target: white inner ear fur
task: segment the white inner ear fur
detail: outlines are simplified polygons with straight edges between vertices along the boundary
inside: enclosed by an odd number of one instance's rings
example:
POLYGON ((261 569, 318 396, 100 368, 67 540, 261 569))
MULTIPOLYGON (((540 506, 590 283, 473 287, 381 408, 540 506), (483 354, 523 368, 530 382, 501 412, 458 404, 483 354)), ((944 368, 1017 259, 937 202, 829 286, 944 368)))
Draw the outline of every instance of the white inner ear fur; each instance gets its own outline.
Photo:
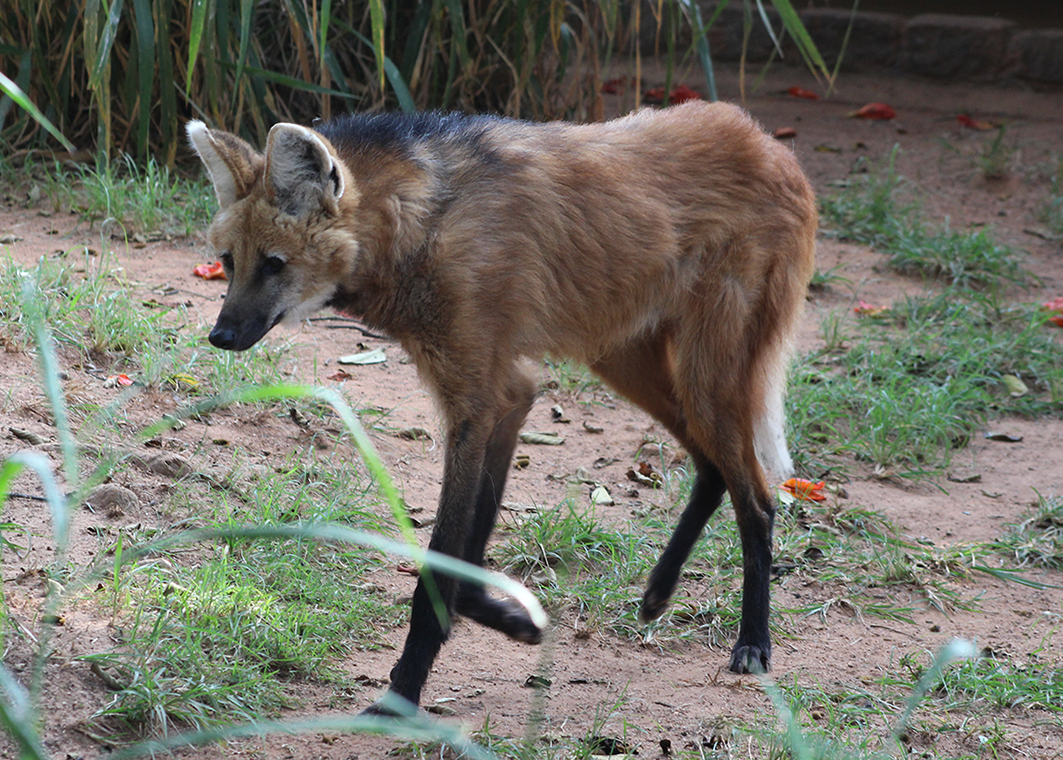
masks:
POLYGON ((215 190, 220 209, 224 209, 237 200, 237 185, 235 177, 219 153, 210 134, 210 131, 202 121, 192 120, 186 124, 186 133, 193 148, 202 161, 208 172, 215 190))
POLYGON ((279 123, 270 130, 266 152, 266 174, 282 205, 289 213, 303 214, 323 205, 332 211, 336 211, 336 203, 342 196, 345 190, 343 173, 323 140, 314 131, 295 124, 279 123))

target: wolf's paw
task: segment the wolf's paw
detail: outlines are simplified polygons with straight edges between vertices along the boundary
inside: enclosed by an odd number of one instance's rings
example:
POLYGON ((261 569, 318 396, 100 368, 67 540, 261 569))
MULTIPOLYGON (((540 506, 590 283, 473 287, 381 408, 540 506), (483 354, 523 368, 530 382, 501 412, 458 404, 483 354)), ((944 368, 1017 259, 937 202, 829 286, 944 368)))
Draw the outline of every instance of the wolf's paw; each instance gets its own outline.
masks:
POLYGON ((656 588, 651 578, 650 583, 645 591, 639 611, 639 621, 643 624, 647 624, 659 618, 667 608, 671 597, 670 593, 665 594, 661 590, 656 588))
POLYGON ((415 717, 419 712, 419 707, 415 704, 393 692, 388 690, 382 697, 365 708, 359 715, 364 717, 385 718, 400 720, 415 717))
POLYGON ((509 637, 517 641, 533 645, 541 644, 542 637, 542 630, 531 619, 525 608, 512 600, 504 600, 497 603, 498 626, 494 626, 509 637))
POLYGON ((480 589, 463 593, 458 602, 457 609, 458 613, 481 624, 499 631, 517 641, 530 644, 540 644, 542 637, 542 631, 533 621, 524 607, 512 600, 500 600, 490 597, 480 589))
POLYGON ((763 647, 755 645, 744 645, 738 644, 732 651, 729 668, 732 672, 741 673, 761 674, 769 671, 771 658, 770 645, 763 647))

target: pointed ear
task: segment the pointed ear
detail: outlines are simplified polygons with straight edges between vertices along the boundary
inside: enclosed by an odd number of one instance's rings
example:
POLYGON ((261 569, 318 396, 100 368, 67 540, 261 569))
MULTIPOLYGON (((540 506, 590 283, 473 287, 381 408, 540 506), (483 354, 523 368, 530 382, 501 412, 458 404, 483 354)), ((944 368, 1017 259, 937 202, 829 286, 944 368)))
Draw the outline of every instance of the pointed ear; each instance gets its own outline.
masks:
POLYGON ((224 209, 236 201, 249 195, 261 172, 263 159, 252 147, 236 136, 226 132, 208 129, 202 121, 194 120, 187 123, 186 130, 190 143, 203 162, 213 182, 220 208, 224 209))
POLYGON ((266 171, 267 187, 273 194, 275 203, 282 211, 295 216, 303 216, 322 209, 335 216, 339 213, 338 201, 342 197, 345 187, 343 172, 338 160, 324 139, 314 131, 298 125, 282 123, 274 126, 269 133, 266 152, 266 171))

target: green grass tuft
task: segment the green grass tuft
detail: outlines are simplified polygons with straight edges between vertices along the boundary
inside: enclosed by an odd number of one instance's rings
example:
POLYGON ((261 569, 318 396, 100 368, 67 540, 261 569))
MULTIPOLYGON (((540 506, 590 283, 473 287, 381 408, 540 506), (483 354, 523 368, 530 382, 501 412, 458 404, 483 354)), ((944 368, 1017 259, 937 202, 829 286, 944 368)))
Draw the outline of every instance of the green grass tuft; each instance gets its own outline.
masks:
POLYGON ((821 198, 821 218, 834 234, 844 239, 866 244, 889 257, 890 266, 902 273, 945 280, 958 289, 993 289, 1005 284, 1025 284, 1030 276, 1022 267, 1015 252, 993 240, 987 230, 953 231, 947 220, 940 230, 924 221, 917 200, 902 201, 903 195, 910 194, 904 180, 896 171, 896 146, 879 167, 865 175, 854 176, 848 187, 836 194, 821 198))

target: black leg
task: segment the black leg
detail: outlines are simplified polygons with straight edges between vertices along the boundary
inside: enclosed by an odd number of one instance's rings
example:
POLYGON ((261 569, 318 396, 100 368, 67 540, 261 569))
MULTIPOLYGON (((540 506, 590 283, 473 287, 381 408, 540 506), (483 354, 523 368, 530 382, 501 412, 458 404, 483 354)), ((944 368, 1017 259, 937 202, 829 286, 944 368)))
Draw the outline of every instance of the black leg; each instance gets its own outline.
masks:
MULTIPOLYGON (((464 559, 473 564, 482 565, 485 548, 495 523, 519 430, 534 398, 534 385, 525 384, 520 402, 503 419, 496 428, 488 445, 477 501, 475 519, 465 548, 464 559)), ((490 597, 482 585, 463 581, 458 591, 457 612, 479 623, 497 630, 518 641, 534 644, 541 642, 542 631, 532 621, 522 606, 508 599, 501 600, 490 597)))
POLYGON ((640 611, 640 620, 645 623, 656 619, 664 612, 677 586, 681 571, 694 545, 700 537, 708 520, 721 503, 726 486, 717 468, 710 463, 705 462, 697 466, 697 475, 689 501, 667 546, 650 575, 640 611))
MULTIPOLYGON (((470 410, 479 406, 480 414, 452 427, 447 437, 443 485, 437 517, 429 548, 479 565, 493 527, 519 429, 533 401, 536 385, 514 369, 494 412, 507 409, 500 417, 486 414, 484 406, 470 403, 470 410)), ((414 592, 409 631, 403 651, 391 674, 391 692, 415 704, 419 703, 421 691, 440 648, 450 634, 452 614, 456 611, 500 630, 519 640, 537 641, 541 633, 520 606, 488 598, 482 587, 461 583, 446 575, 425 570, 414 592)), ((379 706, 373 706, 369 712, 383 712, 379 706)))
POLYGON ((732 495, 743 548, 744 568, 742 611, 739 637, 733 649, 729 669, 737 673, 766 673, 770 667, 771 645, 769 626, 770 592, 770 578, 772 555, 772 532, 775 510, 773 502, 769 495, 749 493, 732 495))
MULTIPOLYGON (((400 659, 391 672, 391 692, 415 704, 419 704, 420 694, 435 658, 451 630, 451 613, 455 610, 458 582, 443 573, 432 573, 425 568, 414 592, 409 631, 400 659)), ((462 556, 472 528, 475 505, 483 468, 486 435, 481 432, 483 423, 464 422, 448 435, 443 484, 436 524, 428 548, 457 558, 462 556)), ((370 711, 381 712, 371 707, 370 711)))

